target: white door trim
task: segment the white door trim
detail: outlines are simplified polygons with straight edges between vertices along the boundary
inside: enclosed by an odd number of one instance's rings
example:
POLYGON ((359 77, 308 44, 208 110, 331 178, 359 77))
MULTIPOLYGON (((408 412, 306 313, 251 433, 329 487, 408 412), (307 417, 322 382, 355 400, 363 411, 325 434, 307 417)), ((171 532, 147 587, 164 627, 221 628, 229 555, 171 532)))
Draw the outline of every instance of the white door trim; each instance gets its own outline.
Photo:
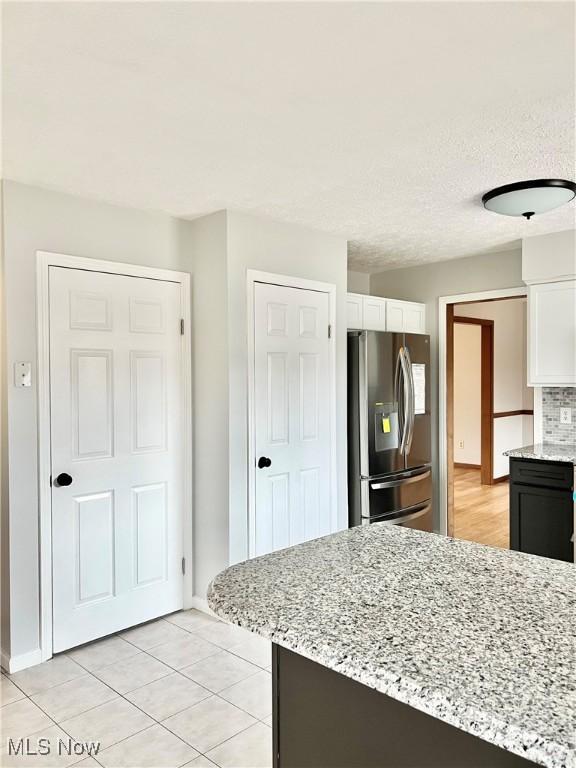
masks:
POLYGON ((190 277, 188 273, 110 261, 37 251, 37 329, 38 347, 37 370, 38 404, 38 441, 40 568, 40 648, 42 662, 52 657, 52 540, 50 475, 51 471, 50 428, 50 387, 49 366, 50 356, 49 333, 49 300, 48 281, 49 267, 54 266, 167 281, 179 284, 181 292, 184 333, 181 337, 183 366, 182 403, 184 422, 187 427, 183 431, 184 477, 183 500, 184 505, 183 548, 187 571, 184 576, 183 593, 184 608, 191 607, 193 595, 192 526, 192 392, 190 277))
POLYGON ((254 303, 255 283, 264 283, 300 289, 317 291, 328 294, 329 304, 329 323, 331 327, 331 342, 329 351, 330 361, 330 443, 331 447, 330 464, 330 512, 332 533, 338 530, 337 507, 336 438, 336 341, 337 337, 336 318, 336 288, 334 284, 249 269, 247 273, 248 392, 248 554, 250 558, 255 556, 255 487, 256 483, 255 422, 255 397, 254 392, 255 380, 254 303))
POLYGON ((439 365, 439 471, 440 534, 447 535, 447 493, 448 489, 447 442, 446 418, 447 412, 446 387, 446 328, 447 308, 449 304, 468 302, 479 302, 494 299, 504 299, 528 295, 528 287, 519 287, 439 297, 438 302, 438 343, 439 365))

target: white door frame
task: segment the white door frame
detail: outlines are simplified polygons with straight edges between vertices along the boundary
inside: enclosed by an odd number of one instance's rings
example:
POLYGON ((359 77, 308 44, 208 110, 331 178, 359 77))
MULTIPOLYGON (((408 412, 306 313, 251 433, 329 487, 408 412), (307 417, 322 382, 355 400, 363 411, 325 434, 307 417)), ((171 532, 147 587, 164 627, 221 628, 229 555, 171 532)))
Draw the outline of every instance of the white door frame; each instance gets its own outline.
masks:
POLYGON ((182 405, 185 428, 183 432, 184 477, 183 500, 183 553, 187 563, 186 573, 183 577, 183 607, 191 607, 193 594, 192 527, 192 399, 190 277, 188 273, 143 266, 47 252, 37 250, 37 330, 38 348, 37 371, 38 401, 38 453, 39 499, 40 595, 40 646, 42 662, 52 657, 53 641, 52 584, 52 558, 51 485, 50 387, 49 286, 49 268, 53 266, 173 282, 180 285, 184 326, 181 344, 183 365, 182 378, 182 405))
MULTIPOLYGON (((440 534, 447 535, 447 505, 448 478, 446 418, 447 414, 446 383, 447 379, 446 330, 447 306, 451 304, 480 302, 493 299, 504 299, 528 295, 528 287, 519 287, 439 297, 438 302, 438 339, 439 361, 439 469, 440 534)), ((541 424, 540 413, 541 404, 540 391, 535 389, 534 406, 534 439, 537 443, 536 423, 541 424)))
POLYGON ((255 343, 254 336, 255 302, 255 283, 262 283, 320 292, 328 294, 329 304, 329 323, 331 327, 331 342, 329 346, 330 372, 330 443, 331 447, 330 464, 330 515, 332 532, 338 531, 337 508, 336 420, 336 345, 337 334, 336 321, 336 288, 334 284, 249 269, 247 273, 248 390, 248 558, 254 557, 256 552, 255 499, 256 482, 255 413, 255 343))

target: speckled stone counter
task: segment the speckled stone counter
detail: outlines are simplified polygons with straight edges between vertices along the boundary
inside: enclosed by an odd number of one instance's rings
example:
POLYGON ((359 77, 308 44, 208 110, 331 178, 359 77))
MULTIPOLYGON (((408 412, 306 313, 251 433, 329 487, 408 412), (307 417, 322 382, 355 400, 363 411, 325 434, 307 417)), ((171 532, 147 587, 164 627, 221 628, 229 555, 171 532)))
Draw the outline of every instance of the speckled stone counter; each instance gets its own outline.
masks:
POLYGON ((504 455, 513 458, 533 459, 546 461, 567 462, 576 465, 576 445, 572 445, 551 443, 541 443, 503 452, 504 455))
POLYGON ((574 565, 384 524, 376 524, 342 532, 233 566, 216 577, 208 591, 209 606, 220 616, 324 666, 531 761, 552 768, 575 766, 576 704, 576 573, 574 565))

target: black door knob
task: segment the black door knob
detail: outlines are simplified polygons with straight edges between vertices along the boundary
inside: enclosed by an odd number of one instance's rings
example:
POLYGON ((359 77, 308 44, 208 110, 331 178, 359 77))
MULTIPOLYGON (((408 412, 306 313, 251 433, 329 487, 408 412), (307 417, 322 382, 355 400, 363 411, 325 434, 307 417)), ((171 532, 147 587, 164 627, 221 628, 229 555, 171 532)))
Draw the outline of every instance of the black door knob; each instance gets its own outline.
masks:
POLYGON ((270 458, 263 456, 259 458, 257 465, 259 469, 270 467, 272 462, 270 458))
POLYGON ((55 483, 57 487, 63 487, 71 485, 73 481, 73 479, 69 474, 65 473, 60 473, 56 478, 55 483))

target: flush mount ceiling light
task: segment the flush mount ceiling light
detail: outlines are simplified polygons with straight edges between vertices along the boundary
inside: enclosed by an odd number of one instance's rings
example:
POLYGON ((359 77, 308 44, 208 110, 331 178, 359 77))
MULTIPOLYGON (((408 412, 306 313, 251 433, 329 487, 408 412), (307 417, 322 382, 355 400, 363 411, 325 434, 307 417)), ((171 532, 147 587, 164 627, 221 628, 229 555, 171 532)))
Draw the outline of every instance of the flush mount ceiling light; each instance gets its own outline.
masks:
POLYGON ((547 212, 571 201, 576 195, 576 183, 561 179, 539 179, 505 185, 494 189, 484 194, 482 201, 486 209, 501 214, 509 216, 523 216, 529 220, 533 215, 547 212))

